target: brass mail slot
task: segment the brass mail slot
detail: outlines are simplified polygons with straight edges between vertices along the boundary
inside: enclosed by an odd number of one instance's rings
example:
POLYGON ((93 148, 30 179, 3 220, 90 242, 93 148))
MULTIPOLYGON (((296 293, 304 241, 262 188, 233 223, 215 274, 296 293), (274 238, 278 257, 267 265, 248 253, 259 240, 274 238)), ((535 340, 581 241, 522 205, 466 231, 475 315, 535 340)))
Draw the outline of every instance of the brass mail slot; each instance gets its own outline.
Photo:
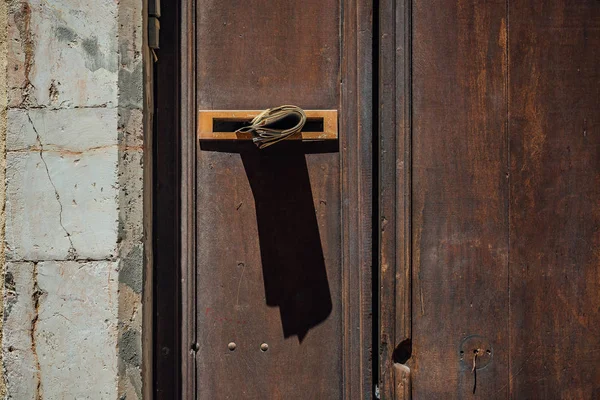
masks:
MULTIPOLYGON (((198 118, 198 138, 201 140, 248 140, 252 139, 252 133, 246 133, 236 132, 236 130, 245 126, 249 125, 252 119, 262 112, 261 110, 200 110, 198 118)), ((334 140, 338 139, 338 127, 337 110, 305 110, 307 120, 301 132, 293 135, 288 139, 295 140, 334 140)))

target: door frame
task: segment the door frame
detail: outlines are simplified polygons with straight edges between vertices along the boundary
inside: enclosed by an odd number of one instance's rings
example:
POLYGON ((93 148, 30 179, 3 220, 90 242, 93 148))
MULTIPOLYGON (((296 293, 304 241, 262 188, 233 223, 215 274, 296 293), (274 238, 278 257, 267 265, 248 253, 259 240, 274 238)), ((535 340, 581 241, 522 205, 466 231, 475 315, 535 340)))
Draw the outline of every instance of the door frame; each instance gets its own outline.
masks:
MULTIPOLYGON (((153 250, 152 273, 152 389, 155 399, 193 399, 196 391, 195 364, 195 288, 194 269, 196 252, 195 221, 196 155, 199 143, 194 136, 183 132, 195 132, 195 77, 187 71, 195 71, 194 65, 196 48, 194 1, 176 0, 162 7, 160 49, 156 51, 158 59, 154 66, 154 115, 152 153, 153 178, 152 183, 152 246, 153 250)), ((342 89, 343 107, 355 111, 340 118, 341 136, 339 142, 342 174, 341 184, 345 189, 342 201, 342 280, 344 309, 343 376, 344 399, 372 398, 374 393, 373 374, 379 370, 378 344, 379 326, 378 322, 379 310, 372 290, 378 293, 379 241, 379 211, 377 193, 379 186, 379 165, 372 162, 379 158, 378 131, 381 125, 377 109, 378 83, 378 62, 379 42, 373 34, 373 16, 385 11, 378 7, 379 1, 355 0, 341 0, 345 4, 343 29, 342 76, 346 79, 342 89), (344 131, 354 131, 361 134, 343 135, 344 131), (355 293, 369 293, 364 298, 355 293)))

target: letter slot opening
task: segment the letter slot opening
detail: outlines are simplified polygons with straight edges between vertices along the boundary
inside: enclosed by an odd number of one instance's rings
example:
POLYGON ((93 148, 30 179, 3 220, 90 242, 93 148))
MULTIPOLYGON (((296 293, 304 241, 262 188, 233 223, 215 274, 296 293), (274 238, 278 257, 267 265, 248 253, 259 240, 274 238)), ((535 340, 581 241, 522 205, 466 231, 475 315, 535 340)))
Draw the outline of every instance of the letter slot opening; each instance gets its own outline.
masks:
MULTIPOLYGON (((250 125, 252 119, 244 118, 237 119, 227 118, 213 118, 213 132, 235 132, 239 129, 250 125)), ((323 117, 314 117, 312 118, 307 118, 306 122, 301 131, 304 132, 324 132, 324 121, 323 117)), ((269 125, 269 127, 276 129, 288 129, 294 126, 299 120, 294 116, 287 116, 281 120, 269 125)))

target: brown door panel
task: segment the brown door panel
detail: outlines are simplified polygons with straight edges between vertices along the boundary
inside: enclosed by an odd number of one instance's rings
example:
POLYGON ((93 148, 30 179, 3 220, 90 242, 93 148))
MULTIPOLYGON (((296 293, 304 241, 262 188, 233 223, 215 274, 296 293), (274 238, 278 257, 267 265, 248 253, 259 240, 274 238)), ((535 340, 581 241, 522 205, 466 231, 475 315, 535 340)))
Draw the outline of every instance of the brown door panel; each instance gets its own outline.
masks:
POLYGON ((498 2, 466 4, 460 1, 436 1, 427 3, 417 2, 413 9, 413 54, 418 55, 413 61, 412 204, 412 227, 413 271, 412 276, 413 356, 417 358, 413 368, 412 391, 416 398, 441 398, 471 395, 477 381, 476 393, 486 398, 507 393, 508 339, 506 328, 508 321, 508 229, 508 184, 506 176, 508 159, 506 128, 506 4, 498 2), (476 350, 480 352, 477 376, 471 371, 476 350), (481 337, 481 348, 469 344, 472 336, 481 337), (484 368, 483 364, 488 357, 494 360, 484 368))
POLYGON ((219 145, 201 146, 198 163, 198 271, 197 288, 199 349, 197 359, 199 398, 213 398, 218 394, 224 398, 264 399, 269 398, 313 398, 317 394, 323 398, 340 398, 341 350, 340 256, 339 191, 338 153, 305 154, 303 147, 293 143, 280 144, 268 150, 259 150, 251 143, 245 142, 224 153, 219 145), (269 346, 267 351, 260 350, 263 343, 269 346), (228 348, 229 343, 235 343, 235 351, 228 348))
POLYGON ((593 353, 600 346, 599 277, 600 173, 598 146, 600 67, 600 8, 597 1, 527 1, 489 2, 459 1, 380 1, 380 133, 382 142, 381 163, 381 391, 383 398, 412 399, 514 398, 519 399, 590 399, 600 397, 600 363, 593 353))
POLYGON ((261 150, 249 141, 200 141, 196 152, 196 282, 194 294, 197 350, 195 354, 197 399, 313 399, 360 398, 371 395, 370 375, 358 372, 361 365, 367 366, 370 343, 370 240, 370 188, 370 75, 362 72, 370 62, 370 23, 365 2, 330 0, 292 1, 196 1, 196 105, 199 110, 257 110, 290 103, 306 109, 339 110, 339 141, 306 142, 290 141, 261 150), (364 24, 366 36, 358 38, 358 24, 364 24), (358 77, 365 80, 363 87, 357 87, 358 77), (368 52, 361 54, 363 42, 368 52))
POLYGON ((510 95, 509 117, 510 173, 510 280, 509 284, 510 298, 510 388, 515 397, 545 399, 600 399, 600 359, 595 355, 600 347, 600 57, 600 3, 593 1, 518 1, 510 1, 509 57, 510 95))

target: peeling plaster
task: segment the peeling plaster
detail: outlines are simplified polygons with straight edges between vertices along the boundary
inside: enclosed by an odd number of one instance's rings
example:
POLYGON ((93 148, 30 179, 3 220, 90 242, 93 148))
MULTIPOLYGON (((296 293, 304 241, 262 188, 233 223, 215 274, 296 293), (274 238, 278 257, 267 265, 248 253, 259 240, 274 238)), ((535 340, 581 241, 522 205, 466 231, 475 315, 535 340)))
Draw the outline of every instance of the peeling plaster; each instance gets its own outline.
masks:
POLYGON ((30 27, 31 23, 31 6, 26 2, 12 2, 13 6, 18 9, 14 13, 14 22, 20 34, 22 48, 24 53, 24 81, 21 87, 22 93, 23 91, 21 102, 18 106, 24 108, 30 106, 34 106, 38 103, 32 93, 33 85, 30 79, 31 70, 33 65, 34 41, 30 27))

